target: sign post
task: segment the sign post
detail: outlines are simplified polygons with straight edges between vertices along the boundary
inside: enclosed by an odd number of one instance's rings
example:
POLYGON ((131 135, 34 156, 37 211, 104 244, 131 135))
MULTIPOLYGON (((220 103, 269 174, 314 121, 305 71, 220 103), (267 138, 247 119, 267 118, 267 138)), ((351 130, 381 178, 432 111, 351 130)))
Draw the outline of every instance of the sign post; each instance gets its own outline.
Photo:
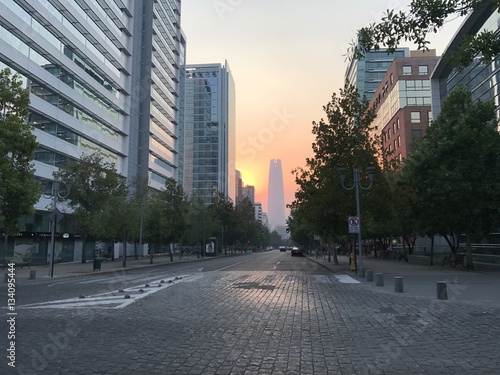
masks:
POLYGON ((355 216, 350 216, 348 219, 349 229, 349 233, 356 234, 360 232, 360 222, 359 217, 355 216))

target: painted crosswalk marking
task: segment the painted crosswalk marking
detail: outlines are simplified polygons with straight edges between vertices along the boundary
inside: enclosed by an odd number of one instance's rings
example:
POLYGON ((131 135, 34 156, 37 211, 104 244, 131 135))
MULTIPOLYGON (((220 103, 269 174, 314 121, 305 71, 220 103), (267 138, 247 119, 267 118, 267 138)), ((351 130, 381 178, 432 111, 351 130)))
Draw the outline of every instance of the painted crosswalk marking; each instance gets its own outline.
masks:
POLYGON ((182 282, 193 282, 203 277, 203 274, 196 274, 192 275, 178 276, 174 278, 157 280, 150 282, 147 286, 143 284, 121 290, 86 296, 83 298, 73 298, 16 306, 19 308, 50 308, 55 309, 78 308, 91 308, 114 309, 120 309, 126 307, 139 300, 164 289, 182 282))
POLYGON ((334 275, 337 280, 341 283, 352 284, 359 284, 360 282, 352 277, 348 275, 334 275))

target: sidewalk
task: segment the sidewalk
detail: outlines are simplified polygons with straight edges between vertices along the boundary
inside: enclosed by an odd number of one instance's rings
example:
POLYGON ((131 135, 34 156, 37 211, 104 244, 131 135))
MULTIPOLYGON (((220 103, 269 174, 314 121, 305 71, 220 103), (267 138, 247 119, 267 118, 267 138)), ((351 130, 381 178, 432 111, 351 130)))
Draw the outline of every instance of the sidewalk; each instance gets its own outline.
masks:
MULTIPOLYGON (((170 264, 175 264, 194 261, 213 259, 218 257, 202 257, 198 258, 197 255, 190 255, 180 258, 178 254, 173 255, 173 261, 171 261, 170 256, 161 254, 162 255, 155 255, 151 265, 149 256, 144 256, 137 259, 133 257, 127 257, 126 262, 126 267, 123 267, 123 258, 119 258, 115 260, 102 261, 100 270, 93 270, 94 266, 92 259, 86 262, 56 263, 53 266, 53 278, 76 277, 80 277, 88 275, 118 272, 134 269, 152 267, 170 264)), ((49 271, 49 267, 46 263, 45 265, 34 265, 30 267, 15 267, 16 280, 29 279, 34 270, 36 279, 50 279, 49 271)), ((7 268, 2 270, 4 274, 8 272, 7 268)))
POLYGON ((328 257, 321 257, 309 256, 310 259, 324 266, 336 274, 348 275, 359 282, 380 292, 411 296, 426 297, 437 299, 437 282, 446 281, 448 300, 465 301, 490 306, 500 307, 500 272, 485 270, 478 266, 478 270, 469 271, 461 267, 453 269, 449 265, 441 268, 441 265, 424 265, 390 259, 363 257, 363 267, 376 273, 383 273, 384 286, 375 286, 375 282, 370 282, 366 279, 355 274, 349 267, 349 260, 347 256, 338 256, 339 265, 333 264, 333 256, 328 263, 328 257), (395 292, 395 283, 394 279, 397 275, 403 278, 403 293, 395 292))

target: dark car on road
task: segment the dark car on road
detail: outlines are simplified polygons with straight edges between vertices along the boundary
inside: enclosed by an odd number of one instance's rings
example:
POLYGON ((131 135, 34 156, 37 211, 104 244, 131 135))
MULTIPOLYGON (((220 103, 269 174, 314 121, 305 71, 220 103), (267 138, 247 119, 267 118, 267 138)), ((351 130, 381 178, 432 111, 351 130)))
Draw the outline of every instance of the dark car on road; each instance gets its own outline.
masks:
POLYGON ((291 251, 291 256, 303 256, 303 250, 297 247, 293 247, 291 251))

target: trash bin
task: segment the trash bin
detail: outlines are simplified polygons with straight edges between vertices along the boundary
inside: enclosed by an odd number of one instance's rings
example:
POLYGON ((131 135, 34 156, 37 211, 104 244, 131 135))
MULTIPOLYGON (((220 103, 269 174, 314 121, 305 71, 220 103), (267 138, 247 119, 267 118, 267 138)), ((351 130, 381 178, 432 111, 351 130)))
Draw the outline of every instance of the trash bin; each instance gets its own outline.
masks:
POLYGON ((93 266, 93 270, 101 270, 101 266, 102 260, 100 257, 94 257, 93 266))

